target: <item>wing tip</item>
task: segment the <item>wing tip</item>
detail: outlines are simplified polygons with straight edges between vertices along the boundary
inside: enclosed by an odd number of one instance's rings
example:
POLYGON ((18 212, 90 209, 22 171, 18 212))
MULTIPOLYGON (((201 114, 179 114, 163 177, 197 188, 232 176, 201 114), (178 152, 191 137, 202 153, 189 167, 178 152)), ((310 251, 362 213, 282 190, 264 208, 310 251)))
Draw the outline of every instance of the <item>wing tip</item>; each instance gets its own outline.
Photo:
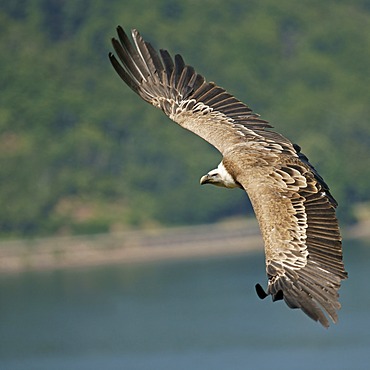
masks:
POLYGON ((266 292, 258 282, 255 286, 255 289, 258 296, 262 301, 264 299, 270 294, 266 293, 266 292))
POLYGON ((330 322, 328 318, 329 317, 335 325, 338 320, 338 316, 336 310, 339 310, 341 306, 339 302, 336 300, 335 310, 324 306, 317 301, 311 295, 303 296, 304 290, 295 291, 297 289, 289 290, 283 293, 283 290, 278 290, 272 294, 270 287, 265 291, 260 284, 256 284, 255 289, 258 296, 261 300, 265 299, 268 295, 272 295, 272 301, 275 302, 280 300, 284 300, 288 307, 292 309, 301 309, 308 317, 317 322, 321 324, 326 329, 330 327, 330 322))

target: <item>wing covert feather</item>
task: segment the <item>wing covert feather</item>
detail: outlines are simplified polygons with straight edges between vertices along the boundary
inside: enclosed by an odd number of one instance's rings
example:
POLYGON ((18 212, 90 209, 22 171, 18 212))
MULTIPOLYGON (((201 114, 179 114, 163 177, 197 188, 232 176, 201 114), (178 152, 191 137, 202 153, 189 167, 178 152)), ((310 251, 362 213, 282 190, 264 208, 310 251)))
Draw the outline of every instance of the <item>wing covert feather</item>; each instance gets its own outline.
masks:
MULTIPOLYGON (((338 320, 336 311, 340 308, 338 291, 341 284, 341 280, 347 277, 342 260, 342 250, 341 237, 335 213, 336 202, 330 193, 326 183, 312 171, 313 166, 309 166, 295 158, 291 158, 282 163, 280 157, 280 161, 275 163, 275 167, 261 167, 259 171, 254 168, 253 176, 242 175, 238 180, 243 186, 249 195, 259 223, 265 244, 266 264, 266 270, 269 281, 266 295, 271 295, 274 300, 284 299, 290 308, 300 308, 310 317, 324 326, 329 327, 328 315, 334 323, 338 320)), ((259 285, 259 295, 262 293, 259 285)))

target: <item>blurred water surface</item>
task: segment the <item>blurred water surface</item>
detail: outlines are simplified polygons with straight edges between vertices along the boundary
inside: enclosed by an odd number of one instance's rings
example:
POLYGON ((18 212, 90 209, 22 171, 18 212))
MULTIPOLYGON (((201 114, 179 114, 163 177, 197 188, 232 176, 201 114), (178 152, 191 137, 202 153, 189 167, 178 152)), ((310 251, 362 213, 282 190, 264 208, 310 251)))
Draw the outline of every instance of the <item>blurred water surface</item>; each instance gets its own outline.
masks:
POLYGON ((260 301, 254 291, 254 283, 266 283, 263 254, 258 254, 198 260, 115 266, 0 276, 0 368, 9 370, 134 369, 318 369, 370 369, 370 303, 369 274, 370 248, 360 244, 345 243, 345 260, 350 276, 341 289, 342 308, 339 323, 326 330, 297 310, 289 310, 283 302, 272 303, 268 300, 260 301))

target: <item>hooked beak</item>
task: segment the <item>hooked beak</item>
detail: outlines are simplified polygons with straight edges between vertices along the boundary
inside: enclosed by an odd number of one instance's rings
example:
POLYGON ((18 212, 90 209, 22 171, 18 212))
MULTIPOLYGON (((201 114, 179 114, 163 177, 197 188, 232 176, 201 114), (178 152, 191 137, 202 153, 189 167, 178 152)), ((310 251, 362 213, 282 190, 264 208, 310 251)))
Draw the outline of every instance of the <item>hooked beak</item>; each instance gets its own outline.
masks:
POLYGON ((210 177, 207 173, 207 175, 202 176, 200 180, 200 184, 203 185, 209 183, 210 183, 210 177))

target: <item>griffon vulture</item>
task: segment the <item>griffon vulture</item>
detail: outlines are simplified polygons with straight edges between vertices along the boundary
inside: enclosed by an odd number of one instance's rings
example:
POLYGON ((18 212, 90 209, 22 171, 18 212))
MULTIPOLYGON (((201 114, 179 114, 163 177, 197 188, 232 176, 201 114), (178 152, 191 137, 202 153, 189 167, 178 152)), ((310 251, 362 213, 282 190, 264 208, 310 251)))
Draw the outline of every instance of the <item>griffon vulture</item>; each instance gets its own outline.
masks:
POLYGON ((200 184, 211 184, 228 188, 241 188, 247 192, 259 223, 265 246, 266 268, 268 279, 267 292, 258 283, 255 290, 261 299, 271 294, 273 301, 283 299, 290 308, 300 308, 312 319, 318 321, 325 327, 329 326, 328 317, 337 322, 337 311, 340 307, 338 291, 342 280, 347 277, 342 260, 341 237, 335 212, 337 204, 323 179, 309 162, 298 145, 292 144, 287 138, 272 130, 270 125, 246 105, 225 90, 196 73, 193 67, 185 64, 180 54, 172 58, 166 50, 157 51, 143 39, 137 30, 132 30, 132 42, 122 28, 117 27, 118 39, 111 39, 118 59, 110 52, 109 57, 114 68, 123 81, 144 100, 163 111, 168 117, 184 128, 191 131, 210 143, 221 152, 223 158, 219 166, 201 178, 200 184))

